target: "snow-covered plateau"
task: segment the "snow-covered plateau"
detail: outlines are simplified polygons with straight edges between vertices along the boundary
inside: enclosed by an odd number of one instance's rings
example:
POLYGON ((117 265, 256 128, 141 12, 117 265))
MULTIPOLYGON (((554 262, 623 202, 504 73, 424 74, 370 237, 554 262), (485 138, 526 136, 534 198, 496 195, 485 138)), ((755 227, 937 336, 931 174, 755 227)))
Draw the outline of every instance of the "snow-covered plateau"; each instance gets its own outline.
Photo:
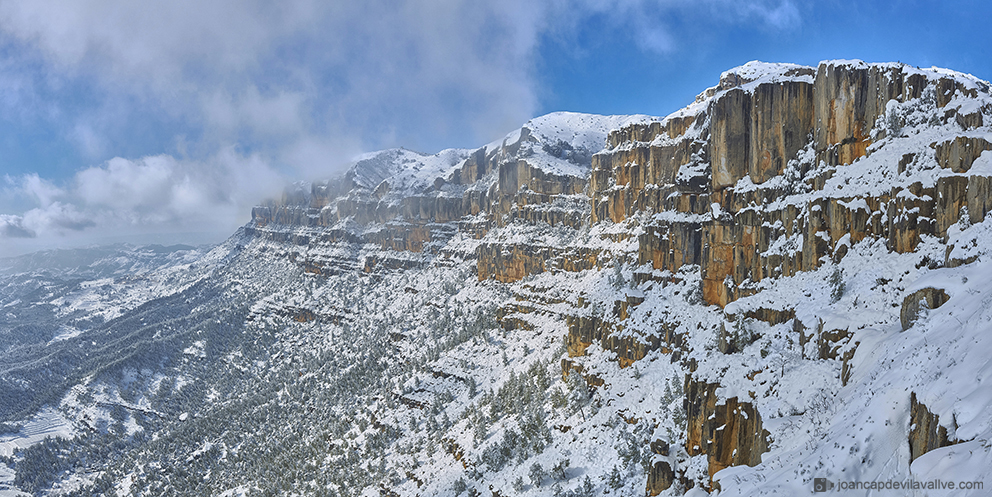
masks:
POLYGON ((951 70, 828 60, 817 67, 753 62, 726 72, 688 106, 666 117, 548 114, 477 150, 446 150, 430 156, 399 148, 363 155, 341 177, 298 185, 253 209, 251 221, 217 247, 113 247, 41 253, 0 261, 0 495, 123 495, 530 496, 655 495, 785 496, 826 494, 935 496, 992 495, 992 363, 992 96, 987 82, 951 70))

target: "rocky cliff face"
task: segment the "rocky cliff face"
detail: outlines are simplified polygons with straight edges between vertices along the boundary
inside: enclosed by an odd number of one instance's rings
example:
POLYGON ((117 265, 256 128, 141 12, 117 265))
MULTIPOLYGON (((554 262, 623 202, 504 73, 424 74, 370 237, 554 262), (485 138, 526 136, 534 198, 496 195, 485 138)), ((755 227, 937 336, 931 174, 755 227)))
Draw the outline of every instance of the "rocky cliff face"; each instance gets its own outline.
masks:
POLYGON ((912 252, 922 235, 945 236, 947 227, 957 222, 964 207, 973 223, 983 218, 988 211, 985 201, 986 172, 966 174, 971 164, 989 144, 973 129, 989 109, 986 83, 897 65, 870 65, 858 62, 828 62, 815 69, 788 65, 749 65, 724 75, 719 86, 704 93, 693 105, 652 126, 640 124, 612 133, 606 149, 594 158, 591 189, 593 221, 609 218, 617 223, 638 213, 653 214, 638 257, 658 269, 675 271, 683 264, 700 264, 705 302, 722 306, 752 292, 753 284, 771 275, 789 275, 818 266, 826 255, 842 257, 846 246, 867 237, 884 239, 893 251, 912 252), (932 139, 899 135, 905 124, 933 124, 932 139), (929 148, 893 159, 868 160, 868 154, 887 155, 888 149, 919 148, 926 139, 929 148), (842 178, 833 178, 839 168, 864 157, 863 166, 842 178), (917 177, 906 167, 928 169, 932 173, 917 177), (935 164, 953 174, 935 175, 935 164))
MULTIPOLYGON (((783 459, 801 453, 803 435, 792 429, 811 417, 815 437, 806 446, 839 439, 824 416, 831 412, 858 417, 858 409, 830 411, 831 399, 851 383, 878 389, 859 346, 878 347, 880 329, 911 330, 919 317, 955 298, 935 285, 910 292, 911 279, 980 262, 982 237, 974 234, 992 207, 989 192, 992 175, 992 97, 987 82, 951 71, 833 60, 816 66, 751 63, 727 72, 689 106, 665 118, 554 114, 531 121, 505 139, 475 150, 450 150, 428 156, 400 149, 362 157, 341 179, 310 185, 253 210, 248 235, 282 244, 280 255, 317 274, 360 270, 372 274, 443 264, 451 258, 472 259, 478 284, 508 285, 513 297, 500 304, 498 316, 505 330, 561 333, 563 374, 580 373, 626 421, 649 423, 654 450, 646 470, 648 494, 679 492, 693 486, 733 493, 781 468, 783 459), (649 406, 629 404, 611 385, 627 385, 638 366, 666 371, 679 397, 649 406), (754 473, 722 471, 737 466, 755 467, 754 473), (872 267, 873 253, 888 270, 872 267)), ((892 404, 906 416, 890 419, 914 458, 950 443, 940 417, 919 403, 915 393, 892 404)), ((808 482, 814 475, 800 465, 790 481, 808 482)), ((866 443, 844 446, 852 455, 868 451, 866 443)), ((652 391, 643 384, 628 391, 652 391)))
MULTIPOLYGON (((429 156, 405 150, 391 150, 369 154, 359 160, 341 179, 301 186, 279 199, 253 209, 251 230, 264 237, 276 237, 304 247, 314 241, 358 247, 375 246, 390 253, 438 253, 454 235, 482 238, 492 229, 517 222, 530 225, 546 225, 573 232, 587 223, 589 201, 585 193, 591 157, 600 147, 608 131, 637 117, 609 117, 559 113, 535 119, 504 139, 476 150, 448 150, 429 156)), ((594 253, 582 250, 572 251, 571 257, 561 257, 566 252, 558 244, 537 246, 527 242, 502 242, 479 247, 479 278, 511 281, 555 267, 575 271, 594 267, 594 253)), ((418 258, 414 255, 395 255, 401 259, 418 258)), ((367 263, 359 261, 357 266, 368 267, 367 263)))
POLYGON ((721 400, 715 393, 720 384, 699 382, 687 377, 686 382, 684 407, 688 418, 686 442, 686 449, 689 456, 706 454, 708 473, 711 480, 716 472, 730 466, 742 465, 755 466, 761 462, 761 454, 767 450, 769 433, 763 429, 761 418, 751 403, 739 401, 736 397, 721 400))

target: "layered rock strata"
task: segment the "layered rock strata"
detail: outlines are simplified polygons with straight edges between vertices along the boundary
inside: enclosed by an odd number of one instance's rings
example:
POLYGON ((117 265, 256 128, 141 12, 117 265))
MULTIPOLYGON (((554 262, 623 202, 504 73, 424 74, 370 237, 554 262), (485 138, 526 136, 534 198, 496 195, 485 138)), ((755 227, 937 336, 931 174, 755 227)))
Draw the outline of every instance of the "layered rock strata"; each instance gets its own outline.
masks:
MULTIPOLYGON (((900 65, 840 61, 811 66, 751 63, 723 74, 718 85, 703 92, 687 107, 663 119, 642 117, 602 121, 616 124, 594 148, 559 136, 532 122, 503 141, 472 151, 448 151, 432 156, 392 150, 362 159, 339 181, 320 183, 253 210, 252 234, 285 244, 289 257, 311 273, 396 270, 450 257, 474 258, 477 279, 511 284, 537 274, 636 266, 633 283, 669 284, 691 272, 699 281, 700 304, 723 307, 757 292, 763 279, 791 276, 841 261, 856 244, 868 241, 892 253, 911 253, 926 241, 945 241, 965 225, 982 222, 992 207, 992 131, 984 127, 992 115, 988 84, 961 74, 900 65), (316 245, 335 250, 310 251, 316 245)), ((689 457, 705 456, 710 489, 715 473, 731 465, 758 465, 770 442, 756 403, 716 395, 721 384, 693 375, 695 356, 675 319, 646 330, 629 325, 628 317, 644 298, 632 293, 598 308, 564 299, 546 302, 532 292, 502 306, 498 318, 505 329, 536 329, 538 318, 552 316, 564 326, 562 372, 583 374, 592 386, 604 381, 583 369, 582 359, 594 343, 625 368, 659 350, 685 373, 685 450, 689 457)), ((727 323, 751 319, 771 325, 792 324, 803 360, 840 362, 839 383, 848 384, 857 347, 852 326, 800 320, 791 306, 753 309, 725 317, 727 323)), ((913 457, 949 443, 946 431, 913 395, 910 444, 913 457)), ((939 307, 950 298, 941 289, 927 288, 905 296, 901 313, 902 329, 909 328, 922 309, 939 307)), ((656 495, 686 475, 670 461, 656 461, 648 470, 647 494, 656 495)), ((738 353, 751 342, 735 342, 724 325, 715 348, 727 355, 738 353)), ((924 263, 952 267, 974 261, 953 258, 950 246, 944 259, 924 263)))
POLYGON ((992 171, 970 172, 971 166, 990 145, 982 131, 967 131, 981 124, 988 107, 988 89, 984 83, 899 65, 828 61, 815 69, 780 65, 765 69, 758 80, 728 73, 692 105, 660 122, 634 125, 611 133, 605 150, 594 156, 590 185, 593 222, 606 218, 618 223, 635 215, 653 214, 641 238, 639 260, 661 270, 674 271, 685 264, 700 264, 705 302, 721 306, 752 293, 754 283, 765 278, 814 269, 828 257, 839 259, 850 245, 866 238, 885 239, 890 251, 912 252, 924 236, 943 237, 965 210, 971 222, 979 222, 988 211, 988 183, 992 171), (839 166, 868 161, 882 139, 895 142, 905 108, 924 114, 958 136, 930 143, 930 147, 890 163, 870 160, 871 173, 892 178, 909 175, 907 168, 944 168, 947 173, 921 176, 919 182, 899 181, 885 190, 874 186, 869 176, 834 178, 839 166), (961 102, 975 98, 984 103, 977 107, 961 102))

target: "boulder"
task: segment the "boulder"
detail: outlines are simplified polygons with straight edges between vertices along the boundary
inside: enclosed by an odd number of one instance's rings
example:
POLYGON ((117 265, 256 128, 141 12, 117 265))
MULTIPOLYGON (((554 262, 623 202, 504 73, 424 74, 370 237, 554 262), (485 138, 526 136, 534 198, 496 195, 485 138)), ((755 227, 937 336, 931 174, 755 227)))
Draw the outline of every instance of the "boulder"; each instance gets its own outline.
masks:
POLYGON ((900 313, 900 319, 903 331, 911 327, 924 309, 937 309, 949 300, 949 297, 943 289, 928 287, 916 291, 906 296, 903 301, 900 313))

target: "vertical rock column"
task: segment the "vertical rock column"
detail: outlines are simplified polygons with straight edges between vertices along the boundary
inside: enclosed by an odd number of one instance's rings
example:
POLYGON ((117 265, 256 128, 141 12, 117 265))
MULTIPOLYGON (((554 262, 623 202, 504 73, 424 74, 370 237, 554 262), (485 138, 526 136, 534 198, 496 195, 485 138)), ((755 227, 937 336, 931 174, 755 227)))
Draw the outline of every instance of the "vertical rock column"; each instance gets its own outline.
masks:
POLYGON ((857 62, 846 64, 823 63, 818 67, 814 85, 815 127, 815 144, 819 158, 833 165, 852 163, 855 159, 864 156, 870 143, 869 134, 877 115, 871 115, 868 111, 868 96, 869 68, 867 64, 857 62))
POLYGON ((719 384, 699 381, 687 376, 685 382, 685 397, 684 404, 687 416, 687 425, 686 450, 690 456, 706 453, 709 467, 708 472, 713 486, 712 478, 715 473, 724 468, 743 464, 754 466, 761 462, 761 454, 768 450, 768 440, 769 432, 763 428, 759 413, 751 403, 738 401, 736 397, 727 399, 721 403, 716 395, 719 384))
MULTIPOLYGON (((735 88, 716 98, 710 107, 711 119, 710 146, 712 201, 728 214, 703 226, 702 268, 704 301, 722 306, 744 295, 738 286, 748 280, 759 281, 766 273, 761 263, 759 242, 765 219, 761 216, 737 216, 739 206, 731 187, 747 175, 753 183, 760 184, 783 173, 789 160, 808 144, 813 132, 814 110, 814 86, 806 81, 790 80, 780 82, 760 84, 750 90, 735 88)), ((791 224, 794 220, 788 218, 784 224, 791 224)))

